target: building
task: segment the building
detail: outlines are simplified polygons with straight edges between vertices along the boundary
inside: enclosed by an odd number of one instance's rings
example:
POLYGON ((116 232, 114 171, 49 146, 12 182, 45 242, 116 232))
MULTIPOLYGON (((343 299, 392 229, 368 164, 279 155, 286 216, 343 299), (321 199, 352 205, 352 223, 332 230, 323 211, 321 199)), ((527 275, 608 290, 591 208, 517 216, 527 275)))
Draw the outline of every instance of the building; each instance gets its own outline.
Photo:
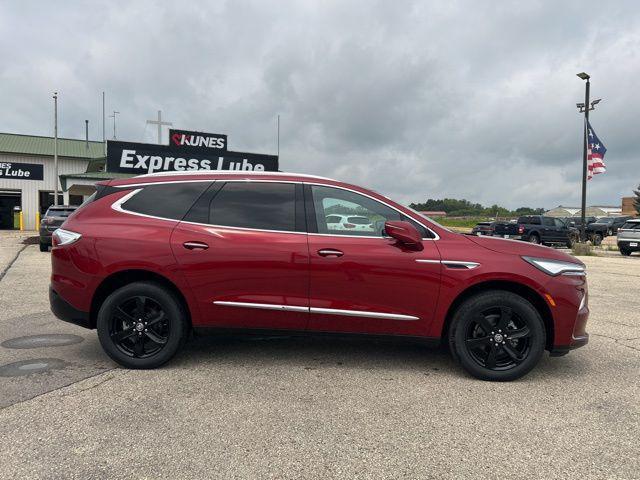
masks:
MULTIPOLYGON (((612 216, 618 216, 622 214, 622 209, 618 206, 588 206, 586 209, 586 217, 598 217, 596 218, 612 216)), ((555 217, 581 217, 581 208, 577 207, 569 207, 559 206, 546 212, 545 215, 555 217)))
MULTIPOLYGON (((22 211, 22 225, 24 230, 34 230, 38 228, 39 219, 54 202, 55 179, 54 162, 54 141, 53 137, 0 133, 0 229, 9 229, 18 227, 17 212, 22 211)), ((114 176, 99 178, 108 174, 98 171, 104 168, 104 144, 100 142, 58 138, 58 172, 60 176, 59 191, 58 204, 78 205, 96 189, 92 184, 99 179, 110 178, 114 176)))
POLYGON ((629 216, 638 216, 638 212, 636 208, 635 203, 638 199, 635 197, 622 197, 622 215, 629 216))

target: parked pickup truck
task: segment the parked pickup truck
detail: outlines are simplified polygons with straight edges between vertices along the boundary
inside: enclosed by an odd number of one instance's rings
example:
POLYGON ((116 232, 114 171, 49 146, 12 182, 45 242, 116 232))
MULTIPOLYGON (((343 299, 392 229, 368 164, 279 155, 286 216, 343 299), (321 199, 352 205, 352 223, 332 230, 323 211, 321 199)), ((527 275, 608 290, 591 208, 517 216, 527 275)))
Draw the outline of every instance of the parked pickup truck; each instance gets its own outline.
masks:
POLYGON ((516 223, 501 223, 495 225, 493 236, 497 236, 505 238, 521 240, 537 244, 563 244, 570 248, 578 235, 577 229, 568 226, 561 220, 557 218, 539 215, 520 216, 516 223))
POLYGON ((627 220, 632 217, 627 216, 620 216, 616 217, 604 217, 599 219, 595 222, 587 225, 586 230, 587 237, 591 240, 593 244, 598 245, 601 243, 603 238, 617 233, 618 229, 624 225, 627 220))

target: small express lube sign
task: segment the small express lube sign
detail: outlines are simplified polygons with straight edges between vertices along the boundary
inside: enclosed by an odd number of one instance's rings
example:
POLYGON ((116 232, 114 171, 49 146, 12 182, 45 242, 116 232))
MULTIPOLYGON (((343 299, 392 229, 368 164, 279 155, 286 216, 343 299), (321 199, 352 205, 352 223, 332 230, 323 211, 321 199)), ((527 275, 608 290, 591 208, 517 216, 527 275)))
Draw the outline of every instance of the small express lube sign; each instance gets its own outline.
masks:
POLYGON ((6 178, 18 180, 43 180, 43 165, 39 164, 8 162, 0 162, 0 178, 6 178))
POLYGON ((171 129, 169 133, 169 145, 163 145, 113 141, 107 141, 107 172, 116 172, 141 174, 165 171, 227 170, 246 171, 278 171, 278 156, 241 152, 227 151, 227 135, 171 129))

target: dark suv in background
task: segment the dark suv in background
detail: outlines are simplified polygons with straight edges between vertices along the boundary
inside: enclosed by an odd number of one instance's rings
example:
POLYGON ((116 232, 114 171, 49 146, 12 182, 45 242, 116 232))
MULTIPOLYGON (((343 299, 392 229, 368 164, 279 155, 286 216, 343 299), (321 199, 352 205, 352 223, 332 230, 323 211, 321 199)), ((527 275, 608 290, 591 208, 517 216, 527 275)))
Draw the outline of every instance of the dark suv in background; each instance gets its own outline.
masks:
POLYGON ((494 229, 494 236, 499 236, 505 238, 521 240, 536 244, 561 244, 571 248, 578 235, 577 229, 570 227, 562 220, 558 218, 540 215, 520 216, 516 223, 497 224, 494 229))
POLYGON ((595 222, 587 225, 586 229, 587 235, 593 242, 594 244, 599 245, 604 237, 610 236, 616 234, 619 228, 623 226, 631 217, 627 216, 620 216, 616 217, 602 217, 595 222))
POLYGON ((52 235, 54 231, 58 229, 71 213, 72 213, 79 207, 75 206, 50 206, 40 222, 39 233, 39 244, 41 252, 46 252, 52 244, 52 235))

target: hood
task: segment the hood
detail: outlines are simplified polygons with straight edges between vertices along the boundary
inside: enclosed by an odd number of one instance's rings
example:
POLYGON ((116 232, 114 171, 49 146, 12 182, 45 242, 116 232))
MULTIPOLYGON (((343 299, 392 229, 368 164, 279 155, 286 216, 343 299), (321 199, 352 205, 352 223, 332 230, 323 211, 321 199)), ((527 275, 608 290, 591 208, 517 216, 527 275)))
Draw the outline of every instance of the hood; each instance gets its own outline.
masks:
POLYGON ((523 256, 523 255, 538 258, 543 258, 581 264, 583 263, 574 257, 564 252, 546 246, 536 245, 517 240, 502 239, 497 237, 479 236, 467 236, 470 240, 478 245, 495 252, 505 254, 509 254, 523 256))

